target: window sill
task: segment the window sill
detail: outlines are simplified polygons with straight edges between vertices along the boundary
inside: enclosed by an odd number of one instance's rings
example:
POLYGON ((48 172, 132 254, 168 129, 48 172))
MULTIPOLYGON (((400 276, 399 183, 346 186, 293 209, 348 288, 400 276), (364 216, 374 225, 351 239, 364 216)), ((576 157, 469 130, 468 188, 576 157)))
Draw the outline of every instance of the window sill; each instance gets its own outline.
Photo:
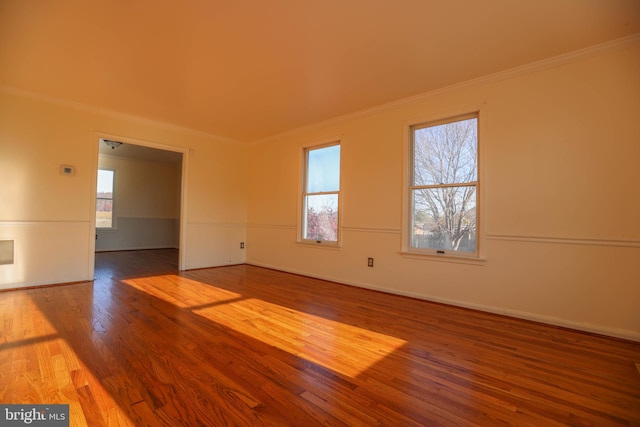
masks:
POLYGON ((483 257, 458 256, 442 254, 423 253, 404 251, 400 251, 401 256, 405 258, 416 259, 431 261, 439 261, 444 262, 465 264, 482 266, 486 265, 487 259, 483 257))
POLYGON ((331 250, 335 250, 339 251, 342 250, 342 245, 340 244, 322 243, 317 243, 313 241, 308 242, 302 241, 298 241, 297 240, 296 245, 300 247, 311 248, 326 249, 331 250))

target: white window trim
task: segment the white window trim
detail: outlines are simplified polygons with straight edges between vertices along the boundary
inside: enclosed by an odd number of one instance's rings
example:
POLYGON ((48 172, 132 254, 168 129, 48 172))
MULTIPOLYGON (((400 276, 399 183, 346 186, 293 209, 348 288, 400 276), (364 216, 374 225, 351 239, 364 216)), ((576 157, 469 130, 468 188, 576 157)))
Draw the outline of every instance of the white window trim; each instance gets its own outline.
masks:
POLYGON ((487 139, 487 108, 485 103, 478 105, 454 109, 430 115, 412 118, 403 124, 403 179, 402 202, 402 234, 400 255, 407 258, 479 265, 483 265, 486 261, 486 234, 485 230, 486 222, 485 206, 486 180, 484 175, 485 163, 484 147, 487 139), (412 212, 411 207, 412 194, 411 190, 413 174, 413 151, 412 126, 424 124, 434 124, 470 114, 478 114, 478 162, 476 196, 476 210, 477 220, 476 230, 477 252, 473 253, 466 252, 458 253, 454 251, 448 251, 443 254, 433 250, 419 249, 411 247, 412 212))
MULTIPOLYGON (((98 167, 98 173, 100 170, 113 171, 113 188, 111 201, 112 203, 112 218, 111 227, 97 227, 97 206, 98 200, 102 199, 97 197, 97 184, 96 187, 96 210, 95 214, 96 220, 95 219, 94 224, 96 232, 111 231, 117 231, 116 216, 116 204, 115 199, 116 189, 116 180, 117 178, 116 169, 112 168, 104 167, 98 167)), ((97 174, 96 176, 96 185, 97 183, 97 174)))
MULTIPOLYGON (((302 145, 299 174, 299 184, 297 213, 297 233, 296 244, 306 247, 313 247, 323 249, 341 250, 343 245, 342 217, 343 215, 343 192, 342 188, 343 176, 343 140, 339 137, 320 140, 303 146, 302 145), (307 151, 333 146, 340 145, 340 181, 339 190, 337 191, 338 197, 337 241, 320 241, 303 238, 304 227, 305 203, 307 171, 307 151)), ((329 191, 327 194, 334 193, 329 191)))

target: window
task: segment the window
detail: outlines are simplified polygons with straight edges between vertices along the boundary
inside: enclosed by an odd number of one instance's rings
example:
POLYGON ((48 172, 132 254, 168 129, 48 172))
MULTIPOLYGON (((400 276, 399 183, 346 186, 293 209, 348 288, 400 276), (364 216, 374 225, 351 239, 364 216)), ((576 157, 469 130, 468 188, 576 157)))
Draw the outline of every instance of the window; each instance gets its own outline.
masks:
POLYGON ((478 113, 435 122, 414 125, 410 129, 411 146, 410 195, 409 248, 411 252, 474 256, 478 254, 478 244, 476 236, 477 222, 478 168, 478 113))
POLYGON ((339 143, 324 146, 305 149, 303 198, 302 203, 303 208, 302 217, 302 240, 307 242, 324 243, 332 243, 337 245, 339 236, 339 227, 340 173, 340 147, 339 143))
POLYGON ((114 178, 115 170, 98 169, 97 189, 96 212, 96 228, 100 228, 105 229, 114 228, 113 215, 113 200, 114 178))

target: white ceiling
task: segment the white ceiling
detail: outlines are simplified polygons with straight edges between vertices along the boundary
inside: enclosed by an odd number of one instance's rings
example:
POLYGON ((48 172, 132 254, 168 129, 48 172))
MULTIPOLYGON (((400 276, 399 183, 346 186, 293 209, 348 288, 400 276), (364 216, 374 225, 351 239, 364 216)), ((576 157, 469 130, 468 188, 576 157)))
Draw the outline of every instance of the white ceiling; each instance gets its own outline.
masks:
POLYGON ((252 141, 295 128, 630 35, 640 33, 640 0, 220 0, 0 0, 0 85, 127 114, 157 120, 242 141, 252 141))

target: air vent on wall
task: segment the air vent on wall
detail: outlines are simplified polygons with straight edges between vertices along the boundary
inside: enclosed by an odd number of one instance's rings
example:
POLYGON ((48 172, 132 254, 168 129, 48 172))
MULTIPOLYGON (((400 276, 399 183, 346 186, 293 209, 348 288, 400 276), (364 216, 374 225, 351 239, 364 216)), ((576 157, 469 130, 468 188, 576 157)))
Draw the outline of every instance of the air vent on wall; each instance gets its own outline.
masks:
POLYGON ((10 264, 14 264, 14 240, 0 240, 0 265, 10 264))

